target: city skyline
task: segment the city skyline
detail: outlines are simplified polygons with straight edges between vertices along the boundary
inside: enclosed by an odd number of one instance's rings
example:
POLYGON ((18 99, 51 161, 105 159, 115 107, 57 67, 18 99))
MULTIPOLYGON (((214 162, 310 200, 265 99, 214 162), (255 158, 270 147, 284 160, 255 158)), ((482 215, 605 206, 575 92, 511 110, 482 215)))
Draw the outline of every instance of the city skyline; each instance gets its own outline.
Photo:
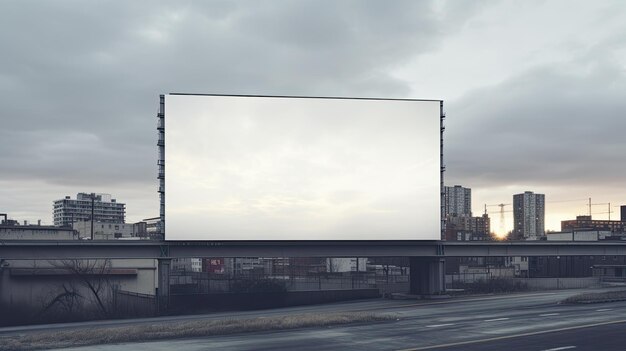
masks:
MULTIPOLYGON (((550 194, 546 194, 545 213, 545 231, 561 231, 561 221, 575 219, 577 216, 589 214, 589 198, 582 198, 574 199, 574 196, 559 200, 551 200, 550 194)), ((512 208, 513 192, 507 201, 496 202, 487 204, 490 205, 487 212, 491 219, 492 231, 500 236, 513 230, 513 212, 512 208), (500 233, 500 209, 496 204, 505 203, 505 233, 500 233)), ((592 197, 592 217, 595 219, 609 219, 608 209, 609 203, 599 200, 595 201, 592 197)), ((611 210, 610 220, 620 220, 620 212, 619 207, 626 203, 617 201, 619 202, 610 202, 611 210)), ((472 207, 480 212, 473 212, 474 215, 479 215, 484 213, 484 204, 473 204, 472 207)), ((530 189, 520 190, 521 193, 530 190, 534 192, 539 192, 530 189)))
MULTIPOLYGON (((618 202, 603 202, 589 198, 551 199, 549 194, 545 194, 547 199, 545 202, 545 231, 561 231, 561 221, 571 220, 581 215, 589 215, 589 202, 592 200, 591 214, 594 219, 611 220, 620 220, 620 212, 619 207, 625 204, 618 202), (579 212, 570 211, 571 208, 579 209, 579 212), (609 218, 609 204, 611 211, 609 218)), ((516 193, 510 193, 508 200, 498 199, 490 203, 477 203, 473 198, 484 199, 481 195, 472 191, 471 200, 472 216, 479 216, 485 213, 485 205, 487 205, 487 212, 491 221, 491 232, 495 234, 500 238, 504 238, 507 234, 513 230, 513 199, 516 193), (500 228, 500 204, 505 204, 504 209, 505 229, 503 233, 500 228)), ((473 190, 472 187, 466 184, 457 184, 453 185, 446 185, 446 187, 460 187, 467 189, 473 190)), ((532 189, 524 189, 517 192, 518 193, 523 193, 532 189)))
MULTIPOLYGON (((15 218, 52 223, 52 201, 63 195, 86 191, 113 193, 127 205, 129 223, 158 215, 155 118, 159 94, 174 91, 218 93, 418 98, 442 99, 447 114, 444 144, 447 185, 461 184, 473 188, 473 213, 481 215, 483 204, 512 203, 511 195, 528 190, 546 194, 546 230, 557 230, 561 220, 588 213, 584 203, 588 197, 599 203, 623 204, 626 195, 620 175, 626 171, 621 152, 626 146, 621 134, 626 122, 619 113, 625 109, 626 17, 620 2, 586 3, 570 6, 568 1, 538 2, 396 2, 392 4, 350 3, 321 6, 316 2, 238 6, 234 4, 154 4, 150 2, 85 4, 69 1, 33 5, 17 2, 0 4, 0 41, 5 49, 0 61, 0 101, 3 107, 0 135, 0 192, 0 209, 15 218)), ((490 212, 493 228, 498 228, 498 211, 490 212)))

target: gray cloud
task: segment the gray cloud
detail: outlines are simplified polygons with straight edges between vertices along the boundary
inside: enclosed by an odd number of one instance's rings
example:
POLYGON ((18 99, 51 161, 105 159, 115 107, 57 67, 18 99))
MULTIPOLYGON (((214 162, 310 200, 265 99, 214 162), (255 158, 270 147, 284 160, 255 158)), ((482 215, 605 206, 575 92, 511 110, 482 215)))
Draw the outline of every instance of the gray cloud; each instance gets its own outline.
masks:
POLYGON ((618 186, 625 169, 621 154, 624 149, 624 103, 626 56, 623 3, 616 1, 596 5, 584 1, 573 7, 568 1, 505 3, 466 1, 271 1, 90 2, 65 0, 4 2, 0 3, 0 165, 0 210, 43 219, 50 217, 52 199, 80 191, 110 192, 121 201, 127 201, 131 219, 156 215, 156 113, 158 93, 193 92, 256 94, 327 95, 443 98, 448 114, 446 137, 447 180, 477 189, 500 201, 507 201, 516 186, 536 185, 542 191, 576 187, 607 194, 618 186), (445 95, 465 93, 462 99, 450 99, 445 95))
MULTIPOLYGON (((478 6, 435 6, 433 2, 396 1, 392 2, 358 1, 193 2, 87 2, 69 0, 52 2, 39 1, 3 2, 0 6, 0 37, 3 53, 0 57, 0 96, 1 114, 0 145, 1 181, 14 183, 48 184, 64 191, 87 191, 94 188, 109 192, 123 201, 125 192, 156 185, 155 172, 156 146, 155 116, 158 94, 173 91, 193 92, 373 96, 406 96, 411 92, 407 82, 391 74, 393 68, 422 53, 435 50, 444 37, 460 27, 478 6)), ((42 196, 38 216, 45 212, 53 199, 42 196)), ((17 206, 20 200, 17 195, 5 206, 17 206)), ((156 195, 150 190, 144 198, 152 198, 156 195)), ((156 202, 154 207, 143 212, 157 211, 156 202)))
POLYGON ((626 167, 623 158, 626 142, 623 132, 626 128, 624 92, 626 88, 626 78, 622 67, 606 62, 576 62, 576 69, 553 66, 534 69, 497 85, 472 92, 453 104, 456 113, 449 120, 446 138, 448 147, 446 155, 450 179, 461 178, 466 182, 479 187, 513 184, 578 185, 601 183, 614 186, 622 182, 626 167))

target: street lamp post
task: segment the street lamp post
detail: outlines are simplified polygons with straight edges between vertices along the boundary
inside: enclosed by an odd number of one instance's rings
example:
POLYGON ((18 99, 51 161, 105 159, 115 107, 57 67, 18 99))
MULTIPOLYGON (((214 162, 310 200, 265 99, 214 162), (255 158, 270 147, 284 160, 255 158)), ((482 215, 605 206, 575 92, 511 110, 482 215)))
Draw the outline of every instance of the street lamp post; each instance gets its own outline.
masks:
POLYGON ((94 209, 95 193, 91 193, 90 195, 91 201, 91 240, 94 240, 94 209))

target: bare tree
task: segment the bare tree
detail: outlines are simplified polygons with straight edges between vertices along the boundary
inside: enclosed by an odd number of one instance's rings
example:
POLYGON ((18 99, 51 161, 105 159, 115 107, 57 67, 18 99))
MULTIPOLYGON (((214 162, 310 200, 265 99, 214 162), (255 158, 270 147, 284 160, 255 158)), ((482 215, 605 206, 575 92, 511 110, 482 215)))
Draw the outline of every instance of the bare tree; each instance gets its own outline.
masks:
POLYGON ((62 311, 69 316, 73 315, 81 307, 81 300, 85 298, 78 292, 79 290, 74 283, 75 282, 70 281, 61 285, 61 292, 56 292, 45 302, 43 307, 39 314, 40 315, 44 314, 56 306, 60 306, 62 311))
POLYGON ((109 298, 112 291, 112 286, 110 278, 111 267, 111 263, 110 259, 95 260, 89 260, 74 259, 50 262, 55 267, 64 270, 73 278, 68 282, 63 284, 63 291, 52 300, 52 303, 58 303, 64 307, 73 309, 77 304, 77 299, 87 299, 95 302, 101 314, 105 316, 109 316, 111 312, 108 308, 106 299, 109 298), (83 289, 87 292, 86 296, 82 294, 83 289))

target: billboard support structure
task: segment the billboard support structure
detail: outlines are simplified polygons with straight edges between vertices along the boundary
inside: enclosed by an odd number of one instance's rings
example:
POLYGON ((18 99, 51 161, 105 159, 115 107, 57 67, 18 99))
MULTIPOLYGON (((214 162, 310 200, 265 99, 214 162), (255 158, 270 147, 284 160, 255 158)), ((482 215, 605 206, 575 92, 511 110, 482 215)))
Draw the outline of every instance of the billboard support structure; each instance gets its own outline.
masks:
POLYGON ((159 110, 157 114, 158 121, 157 126, 158 136, 158 140, 157 144, 158 148, 158 175, 159 185, 158 189, 160 204, 159 208, 160 218, 158 227, 158 231, 164 238, 165 224, 165 96, 160 94, 159 110))

